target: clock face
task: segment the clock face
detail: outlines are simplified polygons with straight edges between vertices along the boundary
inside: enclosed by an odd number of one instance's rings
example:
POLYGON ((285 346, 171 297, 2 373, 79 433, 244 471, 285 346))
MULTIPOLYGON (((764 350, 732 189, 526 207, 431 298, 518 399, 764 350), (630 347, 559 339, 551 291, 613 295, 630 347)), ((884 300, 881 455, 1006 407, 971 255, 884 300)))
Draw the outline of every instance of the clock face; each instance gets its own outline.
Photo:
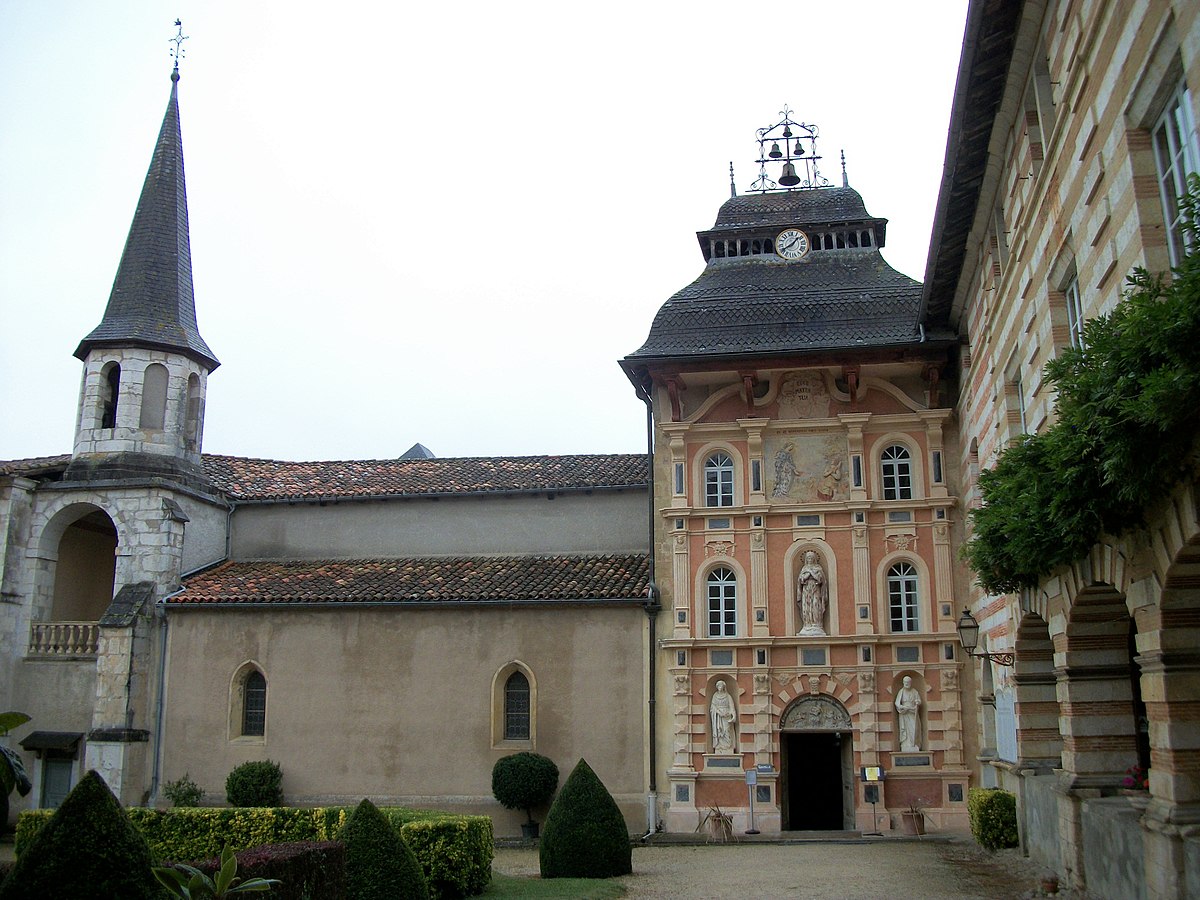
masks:
POLYGON ((798 229, 787 229, 778 234, 775 243, 776 254, 787 260, 797 260, 802 258, 810 251, 810 243, 806 234, 798 229))

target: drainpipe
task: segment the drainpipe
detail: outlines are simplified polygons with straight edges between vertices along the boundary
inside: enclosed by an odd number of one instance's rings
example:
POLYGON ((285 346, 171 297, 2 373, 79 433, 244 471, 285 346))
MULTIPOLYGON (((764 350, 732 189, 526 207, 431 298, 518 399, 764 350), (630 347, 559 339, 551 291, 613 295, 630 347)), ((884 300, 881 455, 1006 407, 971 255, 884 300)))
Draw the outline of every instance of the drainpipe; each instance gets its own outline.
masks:
POLYGON ((646 405, 648 520, 648 588, 644 607, 648 620, 648 743, 649 781, 646 799, 647 831, 644 840, 657 832, 656 739, 656 675, 657 643, 656 632, 657 616, 660 611, 659 592, 655 579, 655 526, 656 518, 654 480, 654 428, 652 396, 646 387, 637 384, 636 392, 646 405))

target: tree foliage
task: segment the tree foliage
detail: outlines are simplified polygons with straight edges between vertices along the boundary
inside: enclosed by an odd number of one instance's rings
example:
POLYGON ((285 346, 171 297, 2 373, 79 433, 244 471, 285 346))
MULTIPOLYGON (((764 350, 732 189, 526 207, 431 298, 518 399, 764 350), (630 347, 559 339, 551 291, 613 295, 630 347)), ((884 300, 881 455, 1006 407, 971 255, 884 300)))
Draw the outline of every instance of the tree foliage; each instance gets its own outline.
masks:
POLYGON ((997 595, 1033 585, 1057 567, 1083 557, 1103 533, 1118 534, 1143 524, 1145 508, 1162 499, 1194 469, 1200 396, 1200 234, 1197 230, 1200 178, 1192 174, 1187 196, 1181 199, 1192 249, 1169 279, 1139 268, 1129 277, 1126 295, 1111 313, 1088 321, 1082 331, 1082 346, 1069 348, 1045 366, 1045 377, 1057 391, 1056 424, 1036 435, 1026 436, 1001 452, 994 468, 979 475, 983 506, 971 511, 973 534, 962 553, 984 589, 997 595))
POLYGON ((549 801, 558 785, 559 772, 554 762, 545 756, 530 752, 521 752, 500 758, 494 765, 492 775, 492 789, 495 797, 505 808, 525 810, 532 823, 532 809, 549 801))
POLYGON ((270 760, 244 762, 234 768, 227 777, 226 786, 227 801, 233 806, 242 807, 278 807, 282 801, 282 774, 279 764, 270 760))

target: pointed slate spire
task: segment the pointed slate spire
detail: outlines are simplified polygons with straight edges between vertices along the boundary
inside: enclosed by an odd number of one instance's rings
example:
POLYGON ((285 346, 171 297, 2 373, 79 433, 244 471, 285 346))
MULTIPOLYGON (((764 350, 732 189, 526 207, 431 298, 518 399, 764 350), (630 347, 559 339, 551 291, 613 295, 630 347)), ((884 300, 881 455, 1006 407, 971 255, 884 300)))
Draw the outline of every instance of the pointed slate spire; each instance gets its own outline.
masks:
POLYGON ((82 340, 74 355, 83 361, 94 347, 138 347, 176 351, 203 363, 211 372, 220 364, 198 331, 194 301, 188 216, 177 92, 178 68, 171 75, 172 85, 169 103, 103 318, 100 324, 82 340))

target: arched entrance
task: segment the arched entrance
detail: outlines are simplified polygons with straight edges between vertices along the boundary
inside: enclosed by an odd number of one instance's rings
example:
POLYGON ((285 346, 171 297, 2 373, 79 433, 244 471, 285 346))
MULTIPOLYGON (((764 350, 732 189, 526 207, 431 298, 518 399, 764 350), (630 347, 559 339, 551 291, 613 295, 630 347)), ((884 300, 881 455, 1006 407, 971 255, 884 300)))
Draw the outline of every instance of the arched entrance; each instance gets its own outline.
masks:
POLYGON ((832 697, 818 696, 799 699, 785 710, 780 723, 781 781, 782 830, 828 831, 853 829, 855 825, 852 724, 847 710, 832 697))

